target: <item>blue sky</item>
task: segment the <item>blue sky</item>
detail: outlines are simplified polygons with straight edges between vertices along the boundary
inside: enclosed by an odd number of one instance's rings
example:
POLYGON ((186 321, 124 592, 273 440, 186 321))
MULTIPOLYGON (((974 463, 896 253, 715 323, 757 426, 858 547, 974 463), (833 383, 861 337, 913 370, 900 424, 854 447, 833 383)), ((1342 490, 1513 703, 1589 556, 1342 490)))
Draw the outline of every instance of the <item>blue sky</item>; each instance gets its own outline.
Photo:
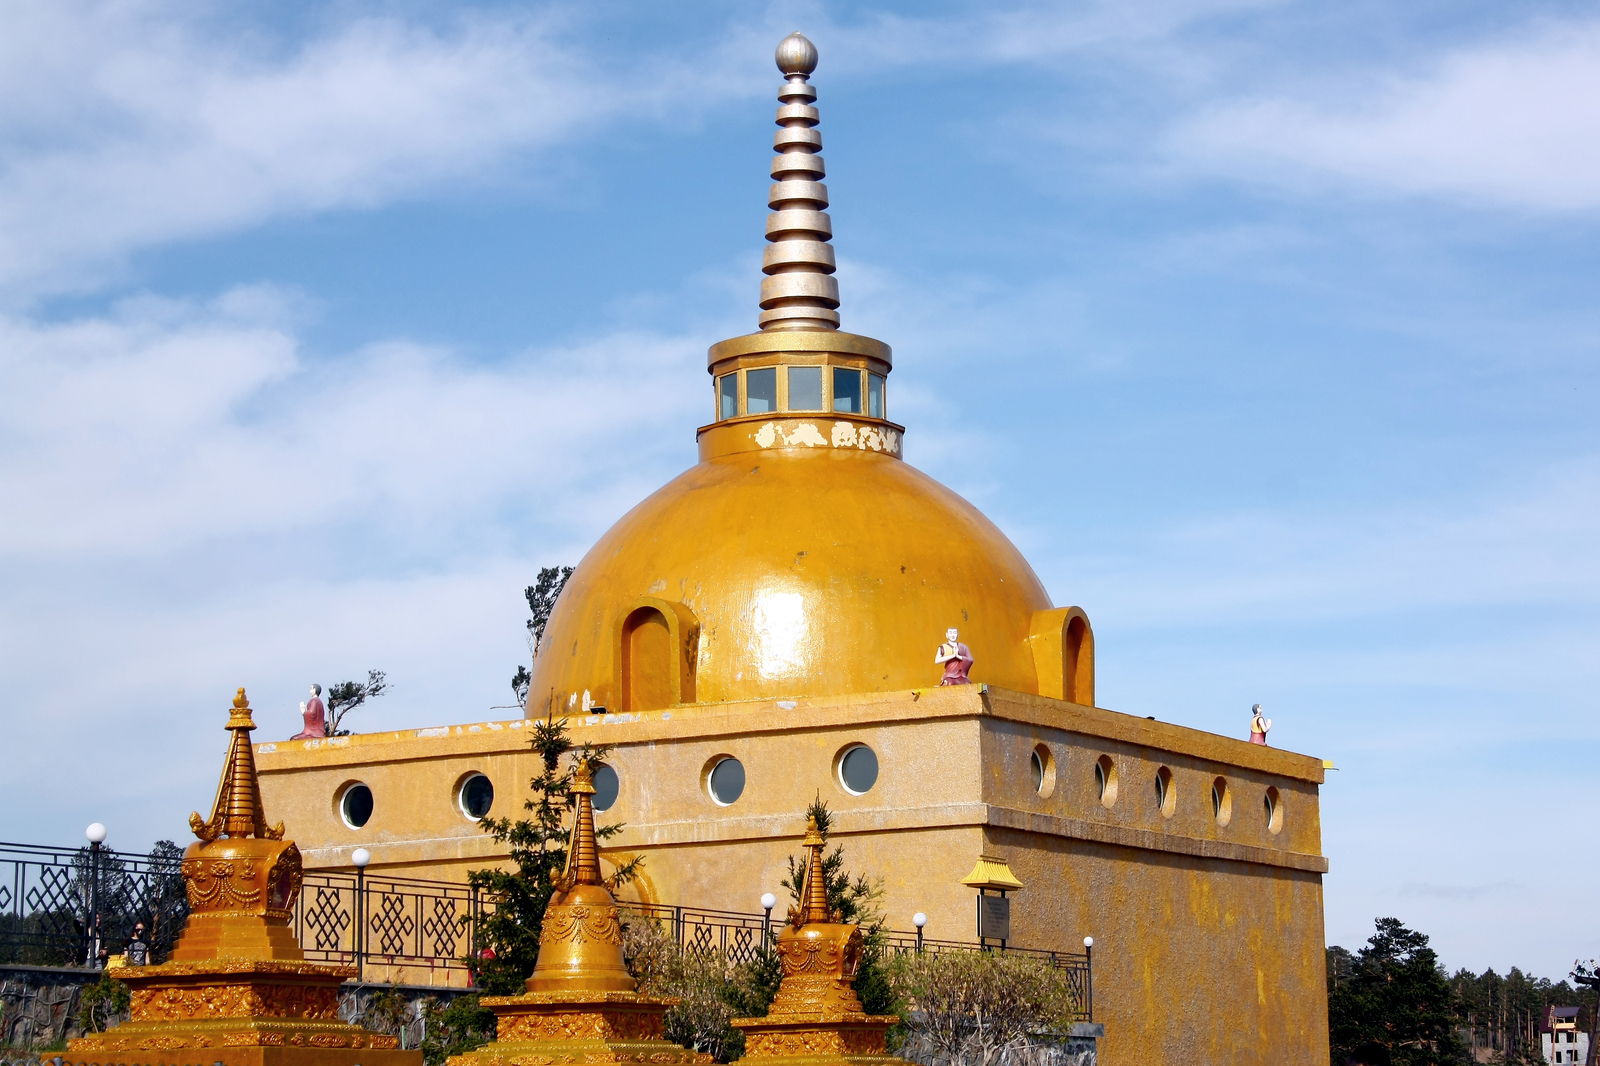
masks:
POLYGON ((9 6, 0 54, 0 714, 9 744, 0 789, 0 837, 70 843, 95 819, 125 848, 181 835, 183 815, 211 797, 232 687, 248 685, 264 736, 291 733, 304 686, 387 669, 395 690, 361 715, 368 729, 501 717, 523 642, 521 589, 543 565, 575 561, 612 520, 694 459, 693 430, 709 408, 706 345, 753 329, 779 38, 797 28, 814 39, 845 327, 892 343, 891 416, 907 425, 906 457, 982 506, 1027 553, 1058 604, 1081 604, 1097 626, 1102 705, 1241 736, 1252 701, 1267 705, 1275 744, 1335 760, 1323 797, 1328 941, 1356 947, 1384 914, 1428 932, 1450 967, 1522 966, 1555 978, 1600 947, 1593 907, 1600 577, 1599 313, 1600 8, 1593 4, 1187 2, 1138 4, 246 5, 148 3, 9 6))

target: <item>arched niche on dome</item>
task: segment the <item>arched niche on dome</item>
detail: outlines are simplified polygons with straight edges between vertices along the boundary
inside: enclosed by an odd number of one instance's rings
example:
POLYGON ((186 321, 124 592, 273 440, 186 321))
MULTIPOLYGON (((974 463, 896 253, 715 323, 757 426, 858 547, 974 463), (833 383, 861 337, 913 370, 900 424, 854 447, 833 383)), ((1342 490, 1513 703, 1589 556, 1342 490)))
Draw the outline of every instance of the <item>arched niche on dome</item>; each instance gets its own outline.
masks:
POLYGON ((646 595, 632 601, 618 615, 615 640, 615 660, 618 670, 615 687, 617 708, 624 713, 656 710, 695 702, 694 667, 699 625, 692 612, 684 604, 646 595))
POLYGON ((1030 640, 1040 695, 1093 707, 1095 696, 1094 636, 1087 615, 1081 608, 1075 606, 1036 612, 1031 620, 1030 640))

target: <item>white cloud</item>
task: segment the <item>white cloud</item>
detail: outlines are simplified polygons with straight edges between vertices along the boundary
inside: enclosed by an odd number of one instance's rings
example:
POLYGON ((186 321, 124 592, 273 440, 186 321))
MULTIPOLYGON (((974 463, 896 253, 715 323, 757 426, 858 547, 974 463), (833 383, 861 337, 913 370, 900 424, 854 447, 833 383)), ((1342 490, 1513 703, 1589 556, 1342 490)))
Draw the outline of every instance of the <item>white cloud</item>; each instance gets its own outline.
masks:
POLYGON ((1172 134, 1168 148, 1181 162, 1251 180, 1299 185, 1345 184, 1377 193, 1440 196, 1465 201, 1546 211, 1588 210, 1600 206, 1600 22, 1545 23, 1513 39, 1481 45, 1444 56, 1426 74, 1333 85, 1318 100, 1271 95, 1219 104, 1182 123, 1172 134))
POLYGON ((547 145, 616 111, 620 93, 536 19, 468 15, 445 32, 378 18, 349 22, 283 49, 239 28, 223 34, 191 11, 159 3, 11 6, 0 62, 0 286, 80 287, 84 268, 104 268, 132 248, 250 226, 280 214, 377 204, 427 188, 443 179, 479 177, 510 150, 547 145))
POLYGON ((14 516, 0 531, 0 553, 36 558, 160 554, 227 536, 276 536, 332 523, 361 527, 351 516, 385 514, 387 523, 454 528, 505 497, 536 490, 607 497, 614 478, 625 477, 630 456, 616 445, 619 426, 653 435, 690 420, 697 343, 646 336, 612 335, 582 349, 538 353, 491 366, 467 365, 445 352, 401 344, 378 345, 323 364, 305 361, 272 293, 247 289, 205 306, 145 300, 126 306, 119 317, 48 325, 0 317, 0 495, 14 516))
MULTIPOLYGON (((306 358, 295 332, 293 294, 237 289, 208 304, 146 299, 125 304, 114 316, 54 324, 0 316, 0 573, 0 682, 9 694, 8 742, 50 761, 108 774, 121 765, 164 769, 138 782, 117 811, 125 839, 172 832, 172 787, 203 791, 216 771, 209 714, 241 683, 255 696, 266 737, 285 729, 305 685, 387 668, 397 688, 369 714, 368 728, 481 719, 510 696, 509 674, 524 653, 520 591, 543 565, 574 562, 618 515, 695 459, 685 434, 705 405, 701 341, 625 332, 566 349, 526 353, 492 365, 466 362, 446 351, 392 343, 319 362, 306 358)), ((33 783, 15 774, 0 785, 0 807, 11 814, 7 837, 72 839, 79 823, 107 814, 68 804, 31 810, 33 783)))

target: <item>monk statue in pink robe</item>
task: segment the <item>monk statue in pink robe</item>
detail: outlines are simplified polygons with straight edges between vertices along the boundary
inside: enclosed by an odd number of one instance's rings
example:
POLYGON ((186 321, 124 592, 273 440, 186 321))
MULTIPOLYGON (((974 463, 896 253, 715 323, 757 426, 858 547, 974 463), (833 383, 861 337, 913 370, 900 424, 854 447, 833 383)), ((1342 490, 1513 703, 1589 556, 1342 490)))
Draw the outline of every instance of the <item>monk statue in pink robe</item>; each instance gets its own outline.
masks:
POLYGON ((969 647, 957 641, 958 631, 951 627, 946 634, 946 641, 936 650, 935 663, 944 665, 944 673, 940 682, 940 686, 963 685, 971 683, 968 673, 974 660, 969 647))
POLYGON ((290 738, 294 740, 326 737, 325 705, 320 698, 321 689, 319 684, 313 684, 310 691, 311 695, 310 701, 303 701, 300 706, 304 724, 303 731, 290 738))
POLYGON ((1252 710, 1250 740, 1252 744, 1267 745, 1266 735, 1272 725, 1271 720, 1264 717, 1261 704, 1254 704, 1252 710))

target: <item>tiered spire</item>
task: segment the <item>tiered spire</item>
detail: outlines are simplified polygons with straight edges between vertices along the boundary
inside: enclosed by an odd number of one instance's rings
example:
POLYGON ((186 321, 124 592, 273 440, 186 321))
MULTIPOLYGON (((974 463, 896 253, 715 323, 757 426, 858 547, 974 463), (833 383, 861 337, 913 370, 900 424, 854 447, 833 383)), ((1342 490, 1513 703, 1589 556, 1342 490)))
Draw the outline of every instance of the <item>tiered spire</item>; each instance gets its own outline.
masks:
POLYGON ((225 728, 232 732, 230 747, 210 819, 204 821, 197 812, 190 815, 191 830, 203 841, 214 841, 220 836, 234 838, 283 839, 284 823, 269 827, 266 822, 261 800, 250 735, 254 728, 245 689, 240 687, 234 699, 229 720, 225 728))
POLYGON ((817 93, 807 82, 818 61, 817 49, 798 31, 780 42, 775 59, 786 80, 780 90, 776 121, 780 129, 774 138, 773 183, 769 191, 768 242, 763 261, 760 326, 762 330, 838 330, 840 321, 835 254, 829 242, 832 234, 824 175, 818 110, 813 106, 817 93))
POLYGON ((600 885, 604 883, 600 870, 594 822, 592 798, 596 791, 587 761, 581 761, 572 788, 576 801, 576 814, 567 870, 568 883, 563 888, 569 888, 575 885, 600 885))
POLYGON ((807 832, 802 844, 809 852, 805 879, 803 904, 800 913, 801 924, 826 923, 831 920, 827 899, 827 893, 823 857, 825 839, 820 831, 815 816, 808 816, 807 832))

